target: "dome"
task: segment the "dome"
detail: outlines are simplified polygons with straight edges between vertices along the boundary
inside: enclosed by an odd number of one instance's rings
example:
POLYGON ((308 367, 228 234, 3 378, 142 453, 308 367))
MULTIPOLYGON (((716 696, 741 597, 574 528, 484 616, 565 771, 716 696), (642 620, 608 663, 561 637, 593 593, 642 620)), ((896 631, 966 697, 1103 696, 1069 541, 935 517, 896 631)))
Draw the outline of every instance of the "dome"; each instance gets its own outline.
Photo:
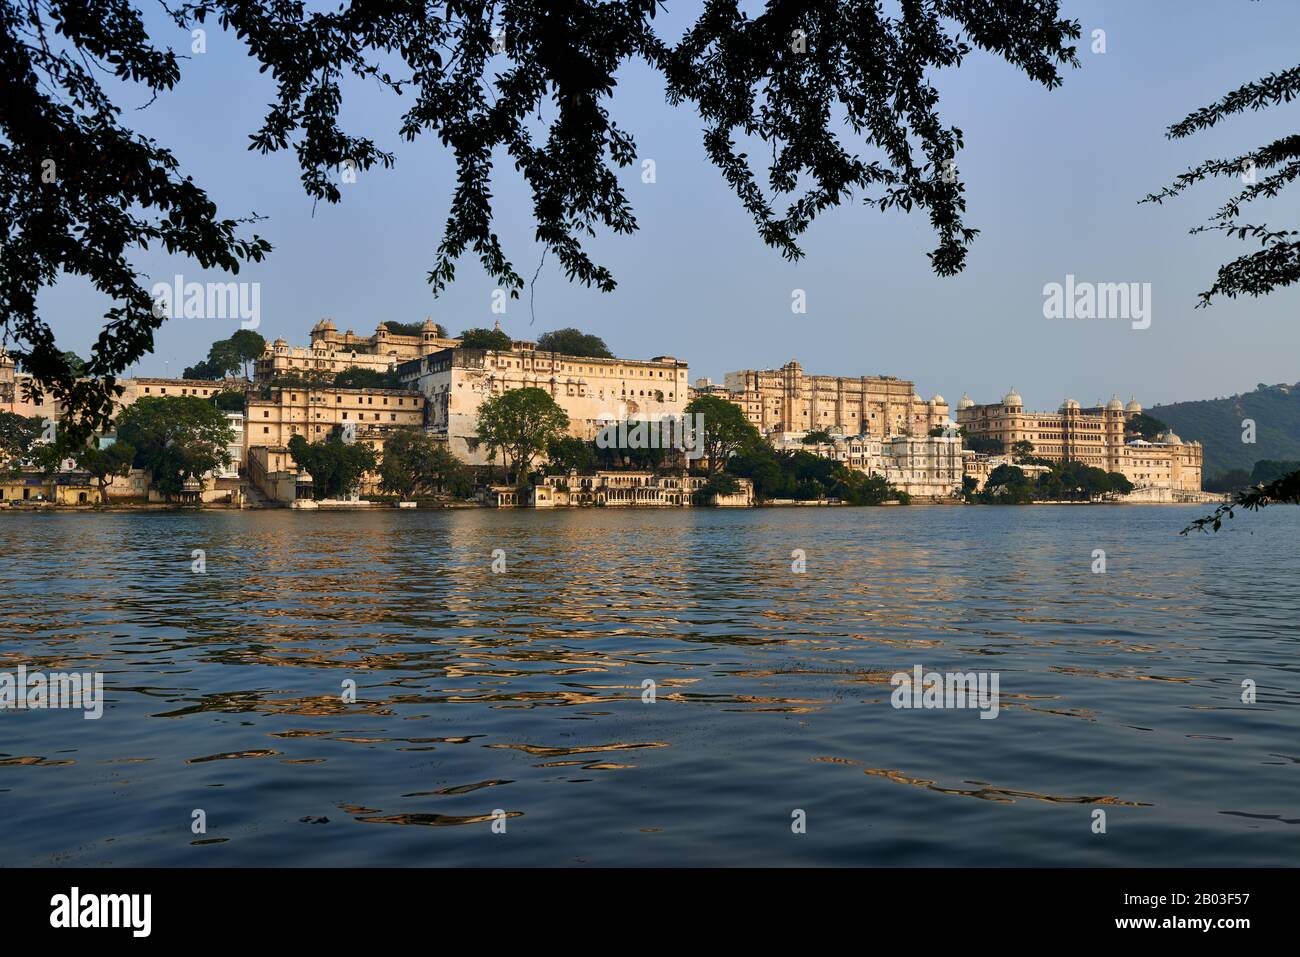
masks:
POLYGON ((436 331, 436 325, 430 318, 426 318, 421 327, 422 331, 431 332, 436 331))
POLYGON ((958 409, 965 409, 973 407, 975 404, 973 399, 971 399, 967 393, 964 393, 958 403, 958 409))
POLYGON ((1002 404, 1005 406, 1022 406, 1023 402, 1021 397, 1013 388, 1004 396, 1002 404))
POLYGON ((1143 408, 1136 400, 1131 398, 1129 402, 1125 407, 1125 412, 1132 414, 1138 414, 1142 412, 1143 408))
POLYGON ((1123 411, 1123 405, 1118 395, 1114 395, 1106 407, 1108 411, 1123 411))
POLYGON ((929 401, 930 405, 946 405, 946 399, 941 394, 935 393, 929 401))
POLYGON ((1182 441, 1178 435, 1171 430, 1168 430, 1160 435, 1159 441, 1168 445, 1183 445, 1182 441))
POLYGON ((1070 398, 1065 401, 1061 407, 1061 411, 1070 411, 1074 410, 1076 411, 1080 409, 1080 403, 1074 399, 1070 398))

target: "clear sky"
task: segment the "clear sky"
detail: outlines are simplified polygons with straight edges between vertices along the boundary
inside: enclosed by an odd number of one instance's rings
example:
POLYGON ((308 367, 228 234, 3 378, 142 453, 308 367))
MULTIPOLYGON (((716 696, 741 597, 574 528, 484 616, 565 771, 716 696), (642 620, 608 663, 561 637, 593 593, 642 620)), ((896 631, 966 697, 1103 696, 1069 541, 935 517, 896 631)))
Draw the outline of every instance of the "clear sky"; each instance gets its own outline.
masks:
MULTIPOLYGON (((1206 184, 1165 206, 1137 205, 1138 200, 1202 158, 1231 155, 1297 129, 1300 103, 1247 115, 1178 143, 1165 139, 1166 126, 1245 81, 1297 65, 1300 7, 1294 0, 1065 0, 1063 13, 1082 22, 1081 69, 1067 71, 1063 88, 1050 92, 984 53, 937 77, 943 120, 966 133, 958 165, 967 184, 968 224, 981 230, 961 276, 943 279, 928 270, 934 236, 924 215, 883 214, 857 203, 825 214, 804 238, 805 259, 792 265, 759 241, 751 221, 704 154, 697 115, 665 104, 662 81, 642 67, 628 67, 612 102, 616 118, 636 136, 640 157, 655 159, 657 183, 642 184, 639 164, 623 174, 642 229, 631 237, 601 236, 588 247, 620 282, 613 295, 568 284, 550 256, 537 281, 532 325, 526 292, 500 318, 490 312, 494 284, 471 257, 462 262, 454 287, 435 300, 426 282, 454 183, 452 160, 432 138, 406 145, 394 133, 402 101, 373 87, 352 88, 343 115, 347 126, 397 153, 397 168, 363 173, 338 206, 314 205, 301 189, 292 152, 265 158, 245 148, 273 92, 235 38, 210 27, 206 53, 183 61, 181 85, 148 107, 138 89, 122 99, 126 122, 166 143, 229 216, 265 214, 257 230, 276 246, 268 261, 243 270, 238 279, 261 282, 261 334, 305 345, 311 324, 328 316, 342 329, 371 332, 379 321, 436 319, 454 332, 495 321, 520 339, 568 325, 599 334, 617 355, 640 358, 667 353, 690 361, 692 379, 799 360, 806 372, 843 375, 885 374, 914 379, 921 393, 993 401, 1014 385, 1031 408, 1055 408, 1067 396, 1088 404, 1116 393, 1150 403, 1219 396, 1300 377, 1300 288, 1195 310, 1196 294, 1211 284, 1218 264, 1252 247, 1214 235, 1187 235, 1223 201, 1237 181, 1206 184), (1122 321, 1049 321, 1043 317, 1043 286, 1071 274, 1094 282, 1150 282, 1152 325, 1139 331, 1122 321), (806 290, 807 315, 791 314, 791 292, 806 290), (1093 29, 1106 31, 1106 53, 1088 52, 1093 29)), ((176 319, 165 324, 136 374, 177 374, 238 327, 235 321, 176 319)), ((43 295, 41 306, 64 347, 86 354, 108 304, 87 285, 69 279, 43 295)), ((528 196, 508 162, 497 171, 497 228, 519 272, 530 279, 538 261, 528 196)), ((136 260, 153 281, 223 279, 153 251, 136 260)), ((1261 209, 1272 226, 1300 226, 1300 195, 1293 190, 1261 209)), ((188 53, 189 37, 151 13, 156 40, 188 53)), ((668 0, 670 35, 698 11, 698 3, 668 0)))

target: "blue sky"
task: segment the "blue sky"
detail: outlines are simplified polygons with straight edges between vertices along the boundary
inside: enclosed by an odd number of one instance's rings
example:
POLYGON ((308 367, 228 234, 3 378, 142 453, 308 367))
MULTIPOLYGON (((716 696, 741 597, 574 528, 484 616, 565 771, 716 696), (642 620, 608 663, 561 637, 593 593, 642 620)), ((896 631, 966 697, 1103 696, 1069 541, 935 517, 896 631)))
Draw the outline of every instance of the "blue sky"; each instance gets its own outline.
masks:
MULTIPOLYGON (((398 154, 396 169, 363 173, 338 206, 314 205, 301 189, 292 152, 265 158, 245 148, 273 92, 235 37, 209 28, 206 53, 184 61, 180 86, 143 110, 140 90, 123 96, 127 122, 167 143, 228 216, 262 213, 257 230, 276 246, 267 262, 242 270, 239 279, 261 282, 262 335, 305 345, 309 327, 322 317, 367 333, 381 320, 437 320, 454 331, 502 320, 503 329, 523 339, 566 325, 602 335, 617 355, 641 358, 667 353, 690 361, 692 378, 799 361, 807 372, 844 375, 885 374, 916 380, 919 392, 992 401, 1014 385, 1031 407, 1054 408, 1067 396, 1088 403, 1118 393, 1150 403, 1223 395, 1300 377, 1300 289, 1195 310, 1196 294, 1211 284, 1218 264, 1250 248, 1222 237, 1186 234, 1224 201, 1231 184, 1207 184, 1160 208, 1136 201, 1200 159, 1239 152, 1297 129, 1300 103, 1249 115, 1175 144, 1164 137, 1166 126, 1243 82, 1296 65, 1300 5, 1282 0, 1112 0, 1066 3, 1062 11, 1082 23, 1081 69, 1066 72, 1064 87, 1048 92, 991 55, 978 54, 937 77, 944 121, 966 133, 958 166, 967 184, 968 224, 981 230, 961 276, 934 277, 926 256, 935 240, 924 215, 882 214, 859 203, 829 212, 806 234, 804 260, 789 264, 758 239, 751 221, 703 153, 698 116, 665 103, 660 79, 638 65, 626 69, 612 103, 616 118, 636 136, 640 157, 655 159, 657 182, 642 184, 639 164, 623 174, 641 227, 633 236, 601 236, 588 247, 620 282, 613 295, 568 284, 549 256, 537 282, 532 324, 526 293, 499 318, 490 311, 494 284, 471 257, 462 262, 454 287, 435 300, 426 283, 455 180, 452 160, 433 139, 402 143, 394 132, 402 101, 370 86, 350 90, 344 124, 398 154), (1044 283, 1064 281, 1067 272, 1084 281, 1152 283, 1152 323, 1140 331, 1121 321, 1051 322, 1042 315, 1044 283), (1089 53, 1088 37, 1095 28, 1106 31, 1106 53, 1089 53), (807 315, 791 314, 791 291, 806 290, 807 315)), ((179 319, 167 322, 137 374, 177 374, 238 327, 234 321, 179 319)), ((64 347, 87 353, 107 303, 87 285, 69 279, 43 295, 41 307, 64 347)), ((497 175, 497 228, 520 273, 530 279, 538 261, 528 195, 507 163, 497 175)), ((154 280, 224 278, 154 251, 136 260, 154 280)), ((1273 226, 1300 226, 1295 190, 1261 209, 1273 226)), ((156 40, 187 53, 190 38, 150 13, 156 40)), ((670 1, 664 22, 674 36, 699 5, 670 1)))

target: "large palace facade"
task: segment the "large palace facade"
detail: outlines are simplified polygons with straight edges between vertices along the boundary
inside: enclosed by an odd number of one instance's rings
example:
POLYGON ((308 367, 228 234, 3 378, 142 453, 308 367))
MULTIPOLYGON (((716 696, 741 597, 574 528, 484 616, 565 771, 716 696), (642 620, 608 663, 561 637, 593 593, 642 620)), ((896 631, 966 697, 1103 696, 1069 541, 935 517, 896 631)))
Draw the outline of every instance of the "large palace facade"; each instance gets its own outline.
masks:
POLYGON ((356 335, 351 329, 340 334, 331 319, 323 319, 311 328, 309 347, 290 346, 282 337, 268 344, 264 355, 255 362, 255 379, 258 384, 266 384, 277 378, 314 373, 335 373, 353 367, 384 373, 394 368, 400 363, 458 345, 460 340, 440 336, 438 327, 430 319, 424 322, 419 335, 402 335, 393 333, 381 322, 373 334, 366 336, 356 335))
POLYGON ((547 391, 568 416, 571 436, 591 441, 607 423, 628 420, 649 421, 683 414, 688 397, 688 363, 666 355, 646 360, 576 357, 524 347, 509 350, 447 349, 398 366, 398 375, 404 387, 421 393, 427 408, 427 427, 437 435, 446 436, 450 451, 472 466, 490 464, 477 436, 479 406, 487 399, 513 389, 535 387, 547 391))
POLYGON ((1143 409, 1135 400, 1124 405, 1117 396, 1103 407, 1081 407, 1077 401, 1067 400, 1055 413, 1024 410, 1022 397, 1012 389, 1000 403, 977 404, 966 395, 957 404, 956 421, 969 437, 999 440, 1008 453, 1016 442, 1027 441, 1033 445, 1033 454, 1053 461, 1077 461, 1094 467, 1123 474, 1138 488, 1158 487, 1184 491, 1200 491, 1202 478, 1203 450, 1200 442, 1184 442, 1170 430, 1159 436, 1156 441, 1126 440, 1126 423, 1143 409))
POLYGON ((945 425, 949 420, 948 404, 939 394, 926 401, 916 394, 913 382, 889 376, 840 377, 806 375, 798 362, 792 361, 776 370, 749 370, 727 373, 724 388, 705 387, 737 404, 763 435, 771 437, 825 430, 844 435, 866 435, 882 438, 894 435, 926 436, 932 427, 945 425))

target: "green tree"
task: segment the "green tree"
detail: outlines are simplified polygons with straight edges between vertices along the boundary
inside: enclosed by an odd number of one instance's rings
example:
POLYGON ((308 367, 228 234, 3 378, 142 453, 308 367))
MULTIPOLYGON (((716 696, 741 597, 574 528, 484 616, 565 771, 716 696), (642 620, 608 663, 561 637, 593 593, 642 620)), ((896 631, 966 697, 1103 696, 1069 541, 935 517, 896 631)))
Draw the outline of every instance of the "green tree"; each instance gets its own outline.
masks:
POLYGON ((1033 492, 1026 474, 1017 466, 1004 464, 998 466, 992 470, 979 497, 979 501, 1007 504, 1024 504, 1032 501, 1033 492))
POLYGON ((251 363, 263 355, 266 346, 264 337, 254 331, 241 329, 228 338, 212 342, 206 359, 184 369, 183 377, 193 379, 220 380, 233 373, 242 371, 244 378, 249 380, 251 363))
POLYGON ((235 437, 223 413, 209 401, 193 396, 150 396, 141 398, 121 412, 116 425, 117 437, 135 450, 134 466, 150 471, 154 485, 162 494, 171 497, 179 493, 187 479, 196 478, 230 461, 228 447, 235 437))
POLYGON ((1129 495, 1134 489, 1134 485, 1123 473, 1111 471, 1107 473, 1109 489, 1112 493, 1119 495, 1129 495))
POLYGON ((130 444, 122 441, 115 441, 106 448, 99 448, 97 442, 78 448, 72 455, 79 469, 88 473, 96 482, 99 492, 100 506, 108 506, 108 487, 115 477, 127 476, 133 466, 136 451, 130 444))
POLYGON ((513 469, 521 482, 528 473, 533 459, 553 441, 564 436, 569 425, 569 418, 548 392, 535 386, 507 391, 483 401, 479 408, 477 433, 494 459, 497 450, 502 451, 507 474, 513 469))
POLYGON ((876 506, 900 497, 902 493, 890 486, 885 478, 877 474, 869 474, 841 465, 832 475, 836 495, 845 503, 856 506, 876 506))
POLYGON ((992 456, 1005 454, 1005 447, 1003 441, 994 437, 966 436, 963 428, 961 433, 963 438, 963 447, 979 454, 992 456))
POLYGON ((738 480, 735 476, 723 472, 711 476, 694 494, 694 503, 698 505, 713 505, 717 497, 732 495, 738 492, 741 486, 738 480))
POLYGON ((401 389, 402 385, 395 369, 383 371, 353 366, 338 372, 334 377, 333 384, 338 387, 364 389, 401 389))
POLYGON ((833 446, 834 442, 834 438, 828 429, 818 429, 808 432, 801 441, 804 446, 814 446, 820 452, 821 448, 825 446, 833 446))
POLYGON ((44 430, 44 422, 38 417, 24 417, 8 411, 0 411, 0 475, 13 474, 17 471, 23 460, 30 456, 44 430))
POLYGON ((287 446, 291 457, 297 466, 310 474, 313 481, 313 497, 317 499, 342 498, 356 489, 365 473, 375 470, 377 464, 375 451, 370 445, 359 442, 344 442, 340 436, 334 435, 321 442, 309 443, 302 435, 293 435, 287 446))
POLYGON ((1035 450, 1033 443, 1028 440, 1020 440, 1013 443, 1011 447, 1011 455, 1018 461, 1023 461, 1032 457, 1035 450))
POLYGON ((728 460, 727 469, 731 474, 752 480, 756 499, 763 501, 779 498, 793 498, 793 485, 774 449, 761 438, 745 444, 728 460))
POLYGON ((738 405, 718 396, 710 395, 700 395, 691 400, 684 410, 689 415, 701 415, 703 423, 703 449, 709 475, 715 474, 723 469, 731 455, 749 443, 760 441, 759 433, 738 405))
POLYGON ((512 340, 509 335, 498 329, 470 328, 461 333, 461 348, 506 351, 512 349, 512 340))
POLYGON ((238 359, 245 379, 251 380, 251 368, 253 363, 264 354, 266 347, 266 342, 263 336, 250 329, 239 329, 228 340, 231 344, 235 355, 238 359))
POLYGON ((246 412, 246 393, 229 390, 223 390, 212 396, 211 400, 214 406, 223 412, 246 412))
MULTIPOLYGON (((387 320, 382 323, 391 334, 398 335, 420 337, 424 334, 423 324, 416 322, 403 322, 392 320, 387 320)), ((439 338, 447 338, 447 329, 441 324, 434 324, 434 333, 439 338)))
POLYGON ((410 500, 418 494, 428 494, 446 489, 463 490, 467 478, 465 466, 442 444, 421 429, 400 429, 390 434, 385 443, 380 472, 382 490, 397 494, 404 500, 410 500))
POLYGON ((1139 436, 1145 441, 1152 441, 1162 433, 1168 430, 1168 426, 1161 420, 1147 413, 1143 412, 1129 417, 1125 424, 1125 431, 1139 436))
POLYGON ((565 328, 544 333, 539 337, 536 344, 538 350, 553 352, 579 357, 604 358, 613 358, 613 355, 600 337, 582 332, 575 328, 565 328))
MULTIPOLYGON (((436 295, 454 280, 457 261, 472 251, 497 283, 517 297, 525 282, 502 250, 494 208, 496 164, 506 157, 530 190, 536 236, 570 280, 612 291, 616 281, 583 248, 583 239, 604 230, 628 234, 638 227, 618 170, 635 164, 638 146, 609 110, 618 78, 633 65, 661 74, 669 103, 693 106, 706 153, 755 223, 760 237, 790 260, 802 256, 799 240, 817 215, 865 194, 879 210, 924 211, 938 238, 930 263, 940 276, 958 272, 977 231, 966 225, 960 130, 941 117, 934 74, 958 67, 973 49, 988 51, 1049 90, 1061 83, 1060 67, 1075 66, 1079 23, 1060 18, 1057 0, 1017 0, 990 11, 988 0, 946 0, 909 6, 906 16, 887 16, 857 0, 771 0, 752 17, 730 4, 710 4, 674 39, 655 29, 659 0, 571 0, 562 6, 518 0, 490 3, 346 4, 336 9, 258 0, 192 0, 166 8, 181 31, 216 23, 245 45, 253 67, 275 78, 275 95, 250 147, 262 153, 293 152, 305 191, 315 201, 340 202, 337 168, 347 160, 359 171, 394 165, 395 157, 340 126, 350 79, 360 76, 412 104, 399 120, 404 138, 435 135, 455 157, 455 191, 428 279, 436 295)), ((148 351, 163 317, 134 262, 140 249, 158 247, 229 273, 271 251, 265 239, 240 235, 249 219, 220 218, 216 205, 165 146, 128 128, 116 96, 133 102, 169 91, 180 80, 180 57, 155 46, 143 17, 128 0, 102 0, 94 5, 5 1, 0 6, 6 109, 0 113, 0 183, 7 249, 0 265, 0 321, 34 376, 88 428, 104 425, 114 412, 112 379, 148 351), (83 276, 115 301, 86 370, 94 382, 79 390, 36 306, 39 291, 63 275, 83 276)))
POLYGON ((553 474, 566 474, 572 470, 582 473, 592 470, 596 463, 596 453, 592 444, 579 438, 566 435, 562 437, 553 439, 547 445, 548 473, 553 474))

